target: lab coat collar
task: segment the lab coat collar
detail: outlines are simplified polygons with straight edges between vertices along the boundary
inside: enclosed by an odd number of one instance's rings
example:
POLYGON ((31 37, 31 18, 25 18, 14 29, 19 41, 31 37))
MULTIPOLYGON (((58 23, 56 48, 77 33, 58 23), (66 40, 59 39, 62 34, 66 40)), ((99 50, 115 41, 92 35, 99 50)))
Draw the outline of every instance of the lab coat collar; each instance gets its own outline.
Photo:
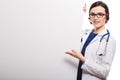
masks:
MULTIPOLYGON (((102 30, 99 34, 98 32, 98 35, 90 42, 92 43, 97 40, 101 40, 100 39, 103 35, 107 33, 107 29, 102 30)), ((93 30, 86 30, 85 32, 86 36, 85 41, 87 39, 89 35, 93 30)))
MULTIPOLYGON (((98 32, 98 36, 101 36, 107 33, 107 29, 102 30, 99 34, 98 32)), ((87 29, 85 32, 85 34, 90 34, 93 30, 94 29, 90 30, 87 29)))
POLYGON ((107 33, 107 29, 105 29, 101 31, 98 35, 98 36, 102 36, 107 33))

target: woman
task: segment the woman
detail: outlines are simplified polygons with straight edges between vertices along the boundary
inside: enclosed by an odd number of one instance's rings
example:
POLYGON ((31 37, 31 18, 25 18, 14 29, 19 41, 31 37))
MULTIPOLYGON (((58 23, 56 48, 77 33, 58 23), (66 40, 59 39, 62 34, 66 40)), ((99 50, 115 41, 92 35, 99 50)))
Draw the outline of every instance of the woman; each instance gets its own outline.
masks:
POLYGON ((90 23, 94 26, 94 29, 90 30, 85 30, 81 36, 80 45, 80 52, 73 50, 65 52, 65 53, 70 55, 80 60, 79 63, 77 76, 77 80, 106 80, 109 73, 114 56, 116 47, 116 42, 115 40, 110 33, 105 27, 105 25, 109 19, 109 11, 108 7, 104 2, 100 1, 95 1, 91 6, 89 10, 89 19, 90 23))

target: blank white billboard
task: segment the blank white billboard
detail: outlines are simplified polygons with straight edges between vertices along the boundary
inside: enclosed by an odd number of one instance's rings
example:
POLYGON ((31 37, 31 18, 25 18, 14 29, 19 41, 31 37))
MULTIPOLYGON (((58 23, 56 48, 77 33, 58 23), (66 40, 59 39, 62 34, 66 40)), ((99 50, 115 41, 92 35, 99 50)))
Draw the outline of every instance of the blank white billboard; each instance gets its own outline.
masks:
MULTIPOLYGON (((73 57, 67 55, 63 52, 73 49, 79 50, 79 40, 82 23, 83 16, 82 11, 82 6, 83 2, 79 0, 0 0, 0 80, 76 80, 76 79, 78 60, 73 58, 73 57)), ((119 76, 119 70, 118 72, 120 66, 119 61, 120 61, 119 54, 120 51, 117 49, 115 59, 113 63, 112 69, 108 80, 113 80, 115 76, 118 80, 119 76)), ((119 31, 118 29, 119 25, 118 24, 119 11, 115 12, 116 10, 112 8, 115 11, 110 14, 112 14, 112 18, 111 22, 110 27, 114 34, 118 42, 118 35, 119 31)), ((117 7, 118 9, 117 2, 113 3, 113 0, 111 4, 111 5, 117 7)), ((116 47, 119 48, 119 45, 116 47)), ((119 44, 119 42, 116 43, 119 44)))

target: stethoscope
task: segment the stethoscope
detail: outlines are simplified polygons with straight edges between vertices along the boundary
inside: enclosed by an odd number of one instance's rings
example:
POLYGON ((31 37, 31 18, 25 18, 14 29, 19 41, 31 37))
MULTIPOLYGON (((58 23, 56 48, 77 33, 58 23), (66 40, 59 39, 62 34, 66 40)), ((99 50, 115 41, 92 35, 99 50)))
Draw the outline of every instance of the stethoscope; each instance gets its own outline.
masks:
MULTIPOLYGON (((104 37, 107 36, 106 42, 108 42, 110 35, 109 29, 108 31, 107 29, 107 33, 103 35, 102 36, 100 40, 100 44, 101 43, 104 37)), ((81 43, 83 40, 83 38, 81 38, 81 43)), ((86 32, 85 34, 87 34, 86 32)))
MULTIPOLYGON (((101 36, 99 43, 98 48, 96 52, 97 53, 100 48, 101 43, 105 36, 106 37, 107 35, 105 47, 106 48, 109 40, 110 34, 109 30, 108 29, 106 34, 105 32, 105 34, 101 36)), ((81 38, 81 43, 83 40, 83 38, 81 38)), ((87 34, 87 33, 86 32, 86 34, 87 34)), ((105 50, 106 50, 106 49, 105 48, 105 50)), ((101 55, 101 54, 100 53, 100 55, 101 55)))
MULTIPOLYGON (((107 36, 106 40, 105 49, 106 51, 107 45, 109 40, 110 34, 109 30, 107 30, 107 33, 103 35, 102 36, 100 39, 100 40, 98 48, 96 52, 97 53, 100 48, 101 43, 104 37, 107 36)), ((102 56, 102 54, 99 54, 99 56, 102 56)))
POLYGON ((106 42, 108 42, 110 35, 109 29, 108 31, 107 29, 107 33, 102 36, 100 40, 100 44, 101 43, 104 37, 107 36, 106 42))

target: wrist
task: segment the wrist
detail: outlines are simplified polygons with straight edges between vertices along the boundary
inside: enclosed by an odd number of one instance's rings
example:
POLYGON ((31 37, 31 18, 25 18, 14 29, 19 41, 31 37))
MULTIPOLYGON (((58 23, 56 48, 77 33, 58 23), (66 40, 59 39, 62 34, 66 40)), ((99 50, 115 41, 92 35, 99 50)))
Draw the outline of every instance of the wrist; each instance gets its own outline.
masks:
POLYGON ((80 60, 84 63, 86 60, 86 58, 84 57, 80 57, 79 60, 80 60))
POLYGON ((86 60, 86 58, 84 56, 82 62, 84 63, 86 60))

